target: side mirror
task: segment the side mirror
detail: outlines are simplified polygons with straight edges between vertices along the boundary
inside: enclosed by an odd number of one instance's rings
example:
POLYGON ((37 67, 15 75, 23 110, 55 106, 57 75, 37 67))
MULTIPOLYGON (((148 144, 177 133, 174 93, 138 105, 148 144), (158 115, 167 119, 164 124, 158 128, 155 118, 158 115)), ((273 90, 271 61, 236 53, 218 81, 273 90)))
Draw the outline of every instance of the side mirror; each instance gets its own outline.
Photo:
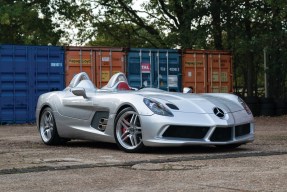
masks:
POLYGON ((74 95, 79 96, 83 96, 85 98, 89 98, 87 96, 84 88, 80 88, 78 87, 76 88, 72 88, 71 91, 74 95))
POLYGON ((183 89, 183 93, 192 93, 193 91, 191 87, 184 87, 183 89))

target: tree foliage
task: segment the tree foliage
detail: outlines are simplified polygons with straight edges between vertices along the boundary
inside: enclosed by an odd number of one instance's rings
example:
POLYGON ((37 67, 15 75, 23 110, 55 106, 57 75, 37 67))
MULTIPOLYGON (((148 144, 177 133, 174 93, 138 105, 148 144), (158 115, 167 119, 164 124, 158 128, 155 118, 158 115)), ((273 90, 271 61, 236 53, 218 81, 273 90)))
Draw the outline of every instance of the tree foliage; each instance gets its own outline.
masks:
POLYGON ((61 36, 62 31, 56 29, 60 26, 52 22, 52 12, 48 8, 49 0, 0 0, 0 43, 13 44, 31 44, 38 45, 57 44, 61 36))

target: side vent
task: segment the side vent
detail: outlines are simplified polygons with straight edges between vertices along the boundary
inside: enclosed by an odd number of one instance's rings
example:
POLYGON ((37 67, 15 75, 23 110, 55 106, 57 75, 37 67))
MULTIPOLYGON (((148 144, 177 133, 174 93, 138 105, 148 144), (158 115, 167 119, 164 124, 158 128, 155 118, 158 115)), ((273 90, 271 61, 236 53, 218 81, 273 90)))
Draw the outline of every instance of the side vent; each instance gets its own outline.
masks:
POLYGON ((101 118, 99 122, 98 129, 101 131, 105 131, 105 130, 107 126, 108 119, 106 118, 101 118))
POLYGON ((92 121, 91 126, 92 127, 96 129, 104 132, 107 126, 108 120, 109 112, 105 111, 98 111, 100 112, 96 112, 94 116, 92 121))

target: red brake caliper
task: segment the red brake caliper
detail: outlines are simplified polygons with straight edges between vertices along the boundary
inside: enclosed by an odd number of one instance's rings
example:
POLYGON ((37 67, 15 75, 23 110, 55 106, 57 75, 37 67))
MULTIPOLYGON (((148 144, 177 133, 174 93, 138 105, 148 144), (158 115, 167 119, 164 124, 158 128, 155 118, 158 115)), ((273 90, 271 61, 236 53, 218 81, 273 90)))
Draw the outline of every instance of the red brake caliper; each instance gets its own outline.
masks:
MULTIPOLYGON (((124 134, 125 133, 127 129, 123 126, 122 125, 121 131, 122 129, 122 134, 124 134)), ((129 120, 125 118, 125 120, 129 122, 129 120)))

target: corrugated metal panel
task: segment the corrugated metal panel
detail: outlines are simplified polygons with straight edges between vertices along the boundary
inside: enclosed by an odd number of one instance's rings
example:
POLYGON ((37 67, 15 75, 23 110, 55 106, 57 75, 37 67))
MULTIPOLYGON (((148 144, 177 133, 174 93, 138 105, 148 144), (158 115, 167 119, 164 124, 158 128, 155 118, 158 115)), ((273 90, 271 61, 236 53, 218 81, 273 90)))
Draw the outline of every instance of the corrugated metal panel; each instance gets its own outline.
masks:
POLYGON ((74 76, 76 74, 83 71, 87 73, 91 79, 94 84, 99 88, 100 88, 107 84, 110 77, 114 74, 118 72, 125 72, 125 66, 126 58, 125 60, 126 53, 124 48, 102 47, 66 47, 66 85, 68 85, 74 76))
POLYGON ((170 91, 181 91, 181 58, 178 50, 174 49, 149 49, 131 48, 128 52, 128 60, 127 73, 128 79, 130 86, 139 88, 142 87, 152 87, 170 91))
POLYGON ((206 71, 207 67, 207 61, 206 54, 204 51, 200 50, 185 50, 182 55, 182 60, 183 78, 182 76, 183 82, 183 86, 186 87, 191 87, 193 88, 193 92, 198 93, 203 93, 207 92, 207 75, 206 71))
POLYGON ((1 97, 0 106, 0 123, 18 123, 35 122, 35 111, 37 100, 40 94, 55 90, 62 90, 64 87, 64 51, 62 47, 50 46, 32 46, 10 45, 0 45, 0 83, 1 81, 0 90, 1 97))
POLYGON ((232 57, 230 52, 223 51, 199 50, 192 50, 188 49, 183 51, 182 56, 182 70, 183 74, 182 81, 184 87, 193 87, 193 92, 198 93, 205 93, 209 92, 220 93, 225 93, 232 92, 232 57))
POLYGON ((217 51, 209 51, 208 54, 208 81, 209 83, 208 92, 213 93, 228 93, 233 91, 232 88, 232 57, 230 53, 231 52, 217 51))

